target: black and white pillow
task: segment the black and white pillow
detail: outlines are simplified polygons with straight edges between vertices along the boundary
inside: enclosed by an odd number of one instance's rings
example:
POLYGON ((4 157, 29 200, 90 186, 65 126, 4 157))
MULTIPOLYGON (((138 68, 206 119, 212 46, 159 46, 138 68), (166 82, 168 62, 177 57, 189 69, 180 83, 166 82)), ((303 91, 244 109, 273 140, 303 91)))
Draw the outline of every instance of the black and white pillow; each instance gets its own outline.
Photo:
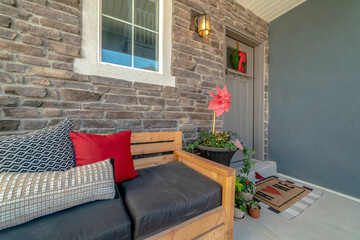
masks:
POLYGON ((60 171, 29 173, 20 173, 8 172, 0 173, 1 184, 0 191, 0 196, 6 196, 0 198, 1 213, 0 218, 0 230, 27 222, 33 219, 56 212, 85 203, 97 200, 113 199, 116 193, 115 188, 113 172, 113 168, 109 160, 106 160, 70 169, 67 171, 60 171))
POLYGON ((73 123, 69 118, 55 125, 23 135, 5 136, 0 136, 0 172, 33 172, 56 171, 65 171, 71 168, 75 167, 75 156, 72 142, 69 134, 73 129, 73 123))

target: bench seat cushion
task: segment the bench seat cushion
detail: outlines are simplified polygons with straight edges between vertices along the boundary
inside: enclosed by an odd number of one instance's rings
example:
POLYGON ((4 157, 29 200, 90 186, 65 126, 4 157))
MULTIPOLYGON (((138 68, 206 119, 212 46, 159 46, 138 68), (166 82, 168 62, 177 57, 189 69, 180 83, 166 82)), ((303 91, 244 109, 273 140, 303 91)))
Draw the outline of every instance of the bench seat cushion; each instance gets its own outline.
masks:
POLYGON ((98 239, 108 239, 127 240, 131 239, 131 223, 128 217, 121 198, 117 198, 110 200, 104 200, 92 202, 81 205, 45 216, 17 226, 0 231, 0 239, 12 240, 25 239, 47 240, 80 239, 89 239, 93 240, 98 239))
POLYGON ((132 223, 133 231, 133 235, 135 239, 143 239, 201 214, 217 207, 221 205, 221 186, 214 181, 199 173, 179 162, 174 162, 137 171, 140 177, 120 183, 118 185, 132 223))

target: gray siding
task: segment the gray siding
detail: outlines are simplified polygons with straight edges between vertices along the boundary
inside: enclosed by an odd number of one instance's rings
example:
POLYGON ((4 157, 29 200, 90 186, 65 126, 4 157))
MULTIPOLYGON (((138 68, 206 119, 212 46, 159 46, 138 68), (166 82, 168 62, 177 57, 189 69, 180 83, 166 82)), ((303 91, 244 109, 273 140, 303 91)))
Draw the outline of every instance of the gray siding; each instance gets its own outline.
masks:
POLYGON ((279 172, 353 196, 360 197, 360 157, 359 153, 360 141, 360 0, 310 0, 270 23, 269 30, 269 110, 270 114, 269 125, 269 159, 277 162, 279 172))

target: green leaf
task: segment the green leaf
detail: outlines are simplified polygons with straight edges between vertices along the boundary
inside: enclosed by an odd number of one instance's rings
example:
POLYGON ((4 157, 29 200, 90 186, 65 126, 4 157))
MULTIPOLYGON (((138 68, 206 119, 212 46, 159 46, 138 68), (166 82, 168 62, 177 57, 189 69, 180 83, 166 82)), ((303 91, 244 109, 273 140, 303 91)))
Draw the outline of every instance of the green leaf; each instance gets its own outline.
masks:
POLYGON ((241 205, 240 207, 239 205, 239 209, 243 212, 247 211, 246 210, 246 206, 245 205, 241 205))

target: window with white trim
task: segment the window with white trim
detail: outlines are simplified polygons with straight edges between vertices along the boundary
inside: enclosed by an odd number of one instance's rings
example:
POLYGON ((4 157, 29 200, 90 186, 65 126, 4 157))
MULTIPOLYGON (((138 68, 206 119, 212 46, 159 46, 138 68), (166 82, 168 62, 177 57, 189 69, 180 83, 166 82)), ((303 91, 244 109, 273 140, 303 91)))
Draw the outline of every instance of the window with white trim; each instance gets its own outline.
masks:
POLYGON ((158 72, 159 66, 159 5, 158 0, 102 0, 102 10, 101 61, 105 62, 129 67, 149 70, 158 72))
POLYGON ((92 75, 145 83, 167 86, 175 86, 175 77, 171 75, 172 37, 172 1, 164 0, 87 0, 82 2, 82 31, 81 58, 76 58, 74 62, 74 71, 81 74, 92 75))

